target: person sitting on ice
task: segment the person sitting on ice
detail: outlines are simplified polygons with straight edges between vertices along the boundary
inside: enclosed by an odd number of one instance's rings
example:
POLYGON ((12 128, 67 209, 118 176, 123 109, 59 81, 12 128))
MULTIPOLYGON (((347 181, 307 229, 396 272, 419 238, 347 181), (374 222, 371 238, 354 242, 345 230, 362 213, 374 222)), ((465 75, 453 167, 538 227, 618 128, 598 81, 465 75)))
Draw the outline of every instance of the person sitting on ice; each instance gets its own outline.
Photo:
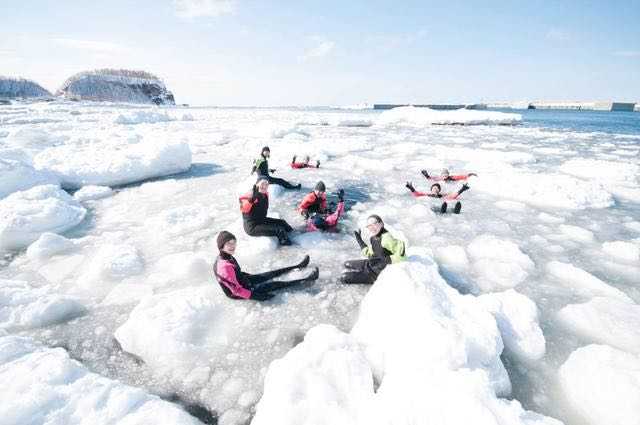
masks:
POLYGON ((354 232, 355 237, 366 259, 354 260, 345 261, 344 266, 347 270, 343 272, 340 281, 345 284, 373 284, 380 273, 388 264, 396 263, 405 260, 405 247, 402 241, 394 238, 385 228, 382 219, 377 215, 372 215, 368 217, 366 227, 371 235, 370 240, 370 247, 362 239, 360 229, 354 232))
POLYGON ((306 277, 288 281, 273 281, 273 279, 296 269, 303 269, 309 264, 310 258, 307 254, 300 263, 295 265, 257 274, 250 274, 242 271, 234 255, 237 241, 234 235, 227 231, 221 231, 217 237, 217 246, 219 250, 219 254, 215 261, 213 268, 214 274, 223 291, 227 297, 235 299, 251 299, 261 301, 269 300, 274 296, 273 291, 305 283, 311 283, 319 277, 319 271, 317 267, 306 277))
POLYGON ((441 170, 440 176, 433 176, 428 174, 427 170, 421 170, 421 174, 428 180, 449 182, 465 180, 472 176, 477 176, 477 174, 473 173, 454 175, 450 175, 449 170, 445 168, 441 170))
POLYGON ((335 229, 338 221, 344 212, 344 189, 338 190, 338 204, 333 212, 327 207, 326 194, 326 185, 320 180, 314 188, 314 190, 306 195, 298 207, 298 211, 304 216, 307 221, 307 231, 315 231, 319 230, 324 231, 335 229))
MULTIPOLYGON (((444 202, 441 206, 440 211, 442 213, 446 213, 447 209, 447 201, 457 200, 462 193, 470 188, 466 183, 462 185, 457 192, 447 193, 442 193, 440 184, 436 183, 431 186, 429 193, 416 191, 414 187, 411 182, 407 182, 405 186, 410 190, 411 194, 415 197, 423 197, 444 198, 444 202)), ((458 200, 454 207, 454 213, 458 215, 461 211, 461 204, 458 200)))
POLYGON ((310 158, 309 156, 305 156, 305 158, 303 162, 296 162, 296 160, 297 156, 293 156, 293 158, 291 164, 290 163, 291 168, 295 169, 308 168, 319 168, 320 163, 319 159, 315 161, 315 165, 311 164, 310 163, 310 158))
POLYGON ((240 208, 243 218, 243 226, 246 233, 251 236, 277 236, 280 245, 292 245, 287 233, 294 229, 284 220, 267 217, 269 204, 268 193, 269 181, 265 178, 261 178, 252 188, 251 192, 239 198, 240 204, 240 208))
POLYGON ((259 179, 263 177, 267 179, 269 183, 278 185, 282 186, 287 189, 301 189, 301 184, 295 185, 283 179, 270 176, 270 173, 273 173, 277 170, 273 169, 269 169, 268 163, 268 159, 270 156, 270 148, 266 146, 262 148, 260 157, 258 159, 254 160, 254 164, 251 173, 257 172, 259 179))

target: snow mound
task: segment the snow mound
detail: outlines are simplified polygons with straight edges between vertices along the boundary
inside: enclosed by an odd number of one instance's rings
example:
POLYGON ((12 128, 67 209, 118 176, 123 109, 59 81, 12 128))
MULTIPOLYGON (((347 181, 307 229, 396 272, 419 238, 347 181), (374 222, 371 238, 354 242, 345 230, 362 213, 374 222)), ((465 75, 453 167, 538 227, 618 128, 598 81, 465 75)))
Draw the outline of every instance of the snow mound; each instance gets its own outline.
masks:
POLYGON ((521 251, 517 244, 507 240, 500 239, 492 235, 485 234, 477 237, 468 245, 467 251, 472 262, 472 269, 476 278, 475 283, 477 287, 473 292, 487 292, 503 290, 512 288, 523 282, 528 276, 530 271, 534 268, 534 264, 529 257, 521 251))
POLYGON ((0 157, 0 191, 0 199, 14 192, 26 190, 38 185, 55 184, 59 183, 57 179, 49 173, 44 171, 36 170, 30 165, 24 162, 10 159, 4 159, 0 157))
POLYGON ((148 220, 145 224, 151 232, 161 234, 174 235, 172 236, 184 235, 208 227, 213 219, 211 212, 200 204, 192 205, 180 206, 163 211, 159 215, 148 220))
POLYGON ((494 315, 503 339, 506 349, 515 355, 518 359, 531 362, 542 358, 545 353, 545 340, 539 324, 537 305, 527 297, 513 290, 509 290, 505 292, 481 295, 478 299, 483 306, 494 315))
POLYGON ((86 211, 81 205, 65 192, 55 185, 44 185, 34 187, 26 191, 15 192, 0 201, 0 250, 8 250, 19 249, 27 246, 39 238, 41 234, 46 232, 61 233, 77 225, 84 219, 86 211))
POLYGON ((640 184, 638 177, 640 174, 640 166, 636 163, 628 163, 617 161, 610 161, 590 159, 572 159, 564 163, 560 166, 560 170, 568 174, 591 180, 595 180, 615 185, 636 186, 640 184))
POLYGON ((624 302, 608 298, 596 297, 584 304, 572 304, 562 308, 558 314, 558 318, 562 324, 582 338, 590 342, 606 344, 636 354, 640 354, 640 305, 624 302))
POLYGON ((0 98, 23 98, 44 97, 51 96, 51 93, 35 82, 27 79, 19 78, 4 77, 0 76, 0 98))
POLYGON ((567 263, 563 263, 558 261, 552 261, 547 264, 546 268, 548 273, 581 297, 591 298, 599 296, 615 298, 621 301, 632 303, 632 300, 623 292, 599 279, 586 271, 567 263))
POLYGON ((372 373, 367 361, 354 338, 329 325, 318 325, 308 331, 303 341, 287 353, 284 358, 272 362, 265 377, 264 395, 256 407, 256 414, 251 425, 266 425, 277 424, 284 425, 311 424, 315 425, 366 424, 368 406, 373 407, 373 380, 372 373))
POLYGON ((576 210, 591 208, 606 208, 614 204, 611 194, 602 185, 584 181, 573 177, 561 174, 537 174, 509 168, 503 168, 500 173, 483 173, 482 178, 475 181, 471 185, 473 189, 488 193, 501 198, 505 198, 540 207, 552 207, 576 210))
POLYGON ((83 201, 95 200, 100 199, 111 196, 113 194, 113 190, 107 186, 88 185, 83 187, 74 193, 73 197, 77 200, 82 202, 83 201))
POLYGON ((570 239, 577 242, 585 243, 589 243, 594 241, 594 234, 589 230, 578 226, 562 224, 558 227, 562 234, 566 236, 570 239))
POLYGON ((0 389, 0 397, 3 401, 0 407, 0 414, 4 423, 11 424, 42 423, 52 424, 56 423, 63 424, 82 423, 99 425, 103 424, 140 425, 152 423, 160 425, 195 425, 201 423, 178 407, 144 391, 101 376, 90 372, 77 361, 71 359, 63 348, 47 348, 39 345, 30 339, 16 336, 0 337, 0 380, 4 383, 0 389))
POLYGON ((117 281, 141 274, 144 270, 144 262, 139 252, 134 246, 127 244, 106 244, 99 247, 88 264, 85 271, 78 279, 78 286, 86 288, 93 288, 96 284, 104 281, 108 281, 112 282, 117 281))
POLYGON ((69 188, 79 188, 86 185, 99 185, 110 186, 126 184, 151 178, 183 172, 191 167, 191 151, 188 144, 183 142, 153 141, 141 141, 122 146, 107 143, 82 146, 68 145, 46 149, 34 158, 36 168, 50 170, 59 178, 63 186, 69 188))
POLYGON ((562 390, 565 396, 575 411, 581 415, 583 423, 593 425, 611 424, 624 425, 637 425, 640 408, 640 357, 621 351, 605 345, 589 345, 575 350, 561 367, 559 371, 559 377, 562 390))
POLYGON ((174 97, 159 78, 147 72, 126 70, 102 69, 100 70, 82 72, 74 75, 67 80, 58 91, 56 95, 71 99, 95 101, 122 102, 144 104, 167 104, 171 105, 175 104, 174 97))
POLYGON ((170 254, 162 257, 154 264, 149 277, 149 280, 164 284, 172 282, 179 283, 187 281, 194 282, 208 281, 211 277, 211 268, 209 264, 211 260, 211 255, 207 256, 205 253, 179 252, 181 253, 170 254))
POLYGON ((148 123, 150 124, 173 121, 176 120, 170 116, 166 113, 162 112, 148 111, 134 111, 123 114, 119 114, 114 121, 117 124, 133 125, 137 124, 148 123))
POLYGON ((167 374, 181 379, 192 370, 199 366, 207 365, 219 350, 227 344, 229 333, 234 329, 229 321, 224 306, 219 302, 221 295, 219 289, 210 284, 203 286, 186 288, 145 298, 134 308, 126 322, 116 330, 115 336, 124 350, 139 357, 161 374, 167 374))
POLYGON ((462 368, 483 369, 489 373, 493 386, 498 394, 509 394, 511 387, 506 371, 499 357, 503 349, 503 343, 494 318, 472 297, 465 297, 446 284, 438 272, 437 264, 430 258, 414 256, 417 261, 409 261, 389 266, 382 272, 361 303, 358 319, 351 333, 363 346, 376 376, 380 381, 387 373, 402 373, 410 374, 433 369, 457 370, 462 368))
POLYGON ((605 253, 619 260, 630 262, 636 262, 640 261, 640 247, 637 245, 630 242, 622 241, 603 242, 602 248, 605 253))
POLYGON ((55 294, 46 287, 35 287, 26 282, 20 281, 0 279, 0 329, 12 331, 46 326, 73 318, 85 313, 85 307, 76 299, 55 294))
POLYGON ((376 123, 379 126, 395 126, 402 125, 418 127, 436 124, 443 125, 478 125, 489 124, 512 125, 520 123, 522 119, 520 114, 507 113, 488 111, 480 111, 463 109, 448 111, 434 110, 427 108, 407 106, 405 107, 398 107, 381 113, 376 123))
POLYGON ((66 252, 70 250, 74 247, 74 243, 70 240, 62 236, 55 234, 56 233, 45 232, 33 243, 28 247, 26 253, 29 258, 33 260, 44 260, 54 255, 66 252))

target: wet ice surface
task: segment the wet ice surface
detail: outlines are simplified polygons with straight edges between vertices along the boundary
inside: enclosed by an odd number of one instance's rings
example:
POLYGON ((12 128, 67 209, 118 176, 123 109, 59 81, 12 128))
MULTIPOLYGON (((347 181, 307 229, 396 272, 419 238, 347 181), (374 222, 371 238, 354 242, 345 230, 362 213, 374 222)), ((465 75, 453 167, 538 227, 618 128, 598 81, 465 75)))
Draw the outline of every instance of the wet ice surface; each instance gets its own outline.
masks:
MULTIPOLYGON (((58 181, 78 192, 62 200, 63 194, 32 201, 65 213, 46 215, 46 208, 28 206, 23 192, 15 192, 24 214, 7 224, 7 215, 0 216, 0 234, 5 242, 0 267, 4 290, 0 303, 5 331, 28 336, 49 347, 62 347, 91 371, 189 406, 201 420, 217 416, 219 423, 245 423, 253 417, 269 364, 289 352, 317 324, 329 324, 348 334, 358 319, 358 309, 369 287, 342 287, 336 283, 342 261, 360 256, 351 233, 373 211, 413 247, 430 247, 441 274, 450 286, 471 297, 490 291, 504 294, 486 301, 490 322, 482 336, 499 339, 508 349, 501 357, 511 380, 512 395, 527 409, 577 425, 585 414, 566 401, 571 378, 559 381, 558 370, 574 350, 591 343, 607 344, 637 356, 636 327, 616 326, 619 315, 638 324, 640 224, 637 171, 640 135, 559 129, 527 124, 512 126, 431 126, 418 114, 381 118, 378 112, 265 109, 160 109, 69 104, 33 104, 0 108, 0 170, 12 170, 0 183, 2 202, 15 215, 8 193, 58 181), (344 187, 349 208, 339 234, 294 235, 295 246, 278 249, 272 239, 252 239, 243 234, 236 196, 246 189, 252 161, 263 145, 270 145, 275 175, 303 185, 303 192, 272 190, 271 211, 301 230, 304 225, 293 209, 303 194, 322 178, 330 192, 344 187), (227 300, 211 277, 217 231, 230 228, 239 237, 238 258, 246 271, 259 271, 298 262, 305 252, 322 271, 316 285, 281 293, 270 303, 227 300), (434 200, 411 198, 403 184, 412 180, 419 191, 430 185, 418 172, 425 167, 434 173, 442 168, 479 174, 468 181, 472 189, 463 195, 461 215, 433 213, 434 200), (287 166, 293 154, 321 160, 321 169, 291 170, 287 166), (537 314, 528 302, 502 291, 513 289, 536 304, 537 314), (583 316, 600 322, 598 328, 580 326, 583 316), (537 316, 544 335, 541 341, 534 321, 537 316), (40 296, 54 307, 35 305, 40 296)), ((498 404, 481 375, 436 371, 438 383, 471 387, 465 398, 493 406, 498 404)), ((396 395, 408 378, 394 373, 385 385, 385 403, 397 407, 396 395)), ((369 385, 358 370, 353 370, 357 383, 369 385)), ((423 382, 410 382, 415 391, 425 391, 423 382)), ((495 353, 484 357, 497 370, 495 353)), ((347 361, 362 360, 356 352, 347 361)), ((362 368, 375 368, 375 359, 362 368)))

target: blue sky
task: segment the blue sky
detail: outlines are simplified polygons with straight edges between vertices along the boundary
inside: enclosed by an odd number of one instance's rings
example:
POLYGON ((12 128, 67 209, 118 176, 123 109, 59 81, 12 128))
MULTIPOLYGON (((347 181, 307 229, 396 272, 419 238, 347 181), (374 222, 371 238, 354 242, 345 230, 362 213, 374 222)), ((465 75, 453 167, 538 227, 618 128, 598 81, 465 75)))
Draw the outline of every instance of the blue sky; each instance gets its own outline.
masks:
POLYGON ((29 77, 53 91, 75 72, 102 67, 145 69, 163 78, 180 103, 219 105, 345 105, 361 103, 485 102, 507 100, 623 100, 640 102, 640 1, 586 2, 514 2, 346 1, 187 0, 89 1, 0 0, 0 74, 29 77))

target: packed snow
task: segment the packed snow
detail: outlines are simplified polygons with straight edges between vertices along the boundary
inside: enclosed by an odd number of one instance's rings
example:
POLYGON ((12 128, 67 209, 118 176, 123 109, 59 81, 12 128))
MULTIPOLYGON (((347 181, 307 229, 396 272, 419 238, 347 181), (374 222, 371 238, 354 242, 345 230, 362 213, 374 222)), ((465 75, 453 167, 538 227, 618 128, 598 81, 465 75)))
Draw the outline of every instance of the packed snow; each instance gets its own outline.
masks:
MULTIPOLYGON (((549 125, 526 118, 553 112, 524 112, 515 116, 489 111, 431 111, 412 107, 382 112, 369 109, 153 107, 54 101, 0 106, 0 290, 0 334, 30 338, 31 350, 57 351, 96 382, 152 399, 183 415, 180 408, 156 398, 178 401, 201 422, 227 424, 304 422, 297 413, 306 412, 309 423, 432 423, 557 424, 553 417, 569 425, 586 423, 574 404, 588 393, 572 395, 556 377, 572 352, 589 343, 603 344, 637 357, 638 328, 640 219, 635 180, 639 135, 549 125), (314 285, 280 291, 268 302, 227 299, 212 276, 217 233, 226 228, 238 238, 237 258, 245 272, 255 273, 296 263, 307 253, 321 274, 314 285), (388 268, 373 287, 338 284, 343 261, 362 257, 352 233, 372 213, 380 214, 390 232, 407 243, 411 260, 388 268), (294 228, 292 247, 279 247, 275 238, 246 236, 237 199, 252 187, 251 165, 264 145, 271 147, 273 175, 303 186, 298 192, 271 185, 269 216, 286 219, 294 228), (348 206, 337 233, 303 233, 304 223, 295 207, 319 179, 326 184, 329 201, 335 201, 337 189, 344 188, 348 206), (471 188, 461 196, 462 214, 439 214, 439 199, 411 197, 404 183, 411 180, 419 191, 432 185, 419 173, 423 168, 436 177, 444 167, 453 174, 478 173, 466 181, 471 188), (293 156, 321 161, 320 168, 293 170, 288 166, 293 156), (621 163, 622 176, 613 173, 614 163, 621 163)), ((69 388, 60 402, 64 413, 78 405, 75 381, 62 379, 52 391, 69 388)), ((31 391, 50 391, 49 375, 23 374, 31 391)), ((12 409, 23 418, 51 415, 48 404, 12 409)), ((92 418, 108 401, 98 396, 81 411, 92 418)), ((3 406, 19 406, 18 390, 3 393, 3 406)), ((615 410, 615 402, 605 397, 592 407, 604 413, 615 410)), ((456 191, 463 182, 442 183, 444 193, 456 191)), ((611 368, 615 376, 631 376, 630 370, 611 368)), ((180 423, 173 414, 165 416, 167 423, 180 423)), ((594 372, 588 379, 608 379, 594 372)), ((130 412, 127 395, 122 412, 130 412)))

